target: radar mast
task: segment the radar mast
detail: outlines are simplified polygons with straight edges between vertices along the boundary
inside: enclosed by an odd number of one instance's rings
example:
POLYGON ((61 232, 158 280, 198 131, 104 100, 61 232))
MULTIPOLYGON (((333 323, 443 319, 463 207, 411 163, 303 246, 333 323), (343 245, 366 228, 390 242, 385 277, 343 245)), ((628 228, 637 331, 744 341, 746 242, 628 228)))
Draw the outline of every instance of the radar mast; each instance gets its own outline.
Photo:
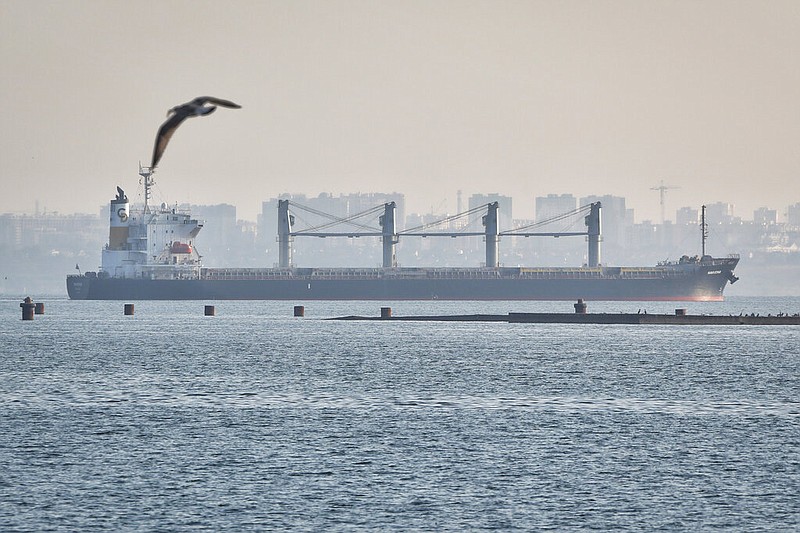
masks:
POLYGON ((150 212, 149 207, 149 201, 151 200, 152 194, 151 189, 155 182, 152 176, 155 170, 154 168, 141 166, 141 162, 139 165, 139 175, 144 178, 144 213, 146 214, 150 212))

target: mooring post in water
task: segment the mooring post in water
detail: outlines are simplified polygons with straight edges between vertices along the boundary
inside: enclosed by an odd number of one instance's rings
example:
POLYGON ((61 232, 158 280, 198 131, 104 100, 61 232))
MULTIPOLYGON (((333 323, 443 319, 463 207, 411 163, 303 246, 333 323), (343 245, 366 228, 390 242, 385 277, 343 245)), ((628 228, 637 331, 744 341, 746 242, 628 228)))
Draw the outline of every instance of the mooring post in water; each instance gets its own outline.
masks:
POLYGON ((133 315, 134 313, 134 304, 124 304, 124 315, 129 316, 133 315))
POLYGON ((212 305, 205 305, 204 310, 204 316, 215 316, 215 307, 212 305))
POLYGON ((295 317, 303 317, 305 308, 301 305, 296 305, 293 312, 295 317))
POLYGON ((586 314, 587 312, 587 305, 584 301, 583 299, 578 299, 577 303, 575 304, 574 305, 575 313, 580 314, 586 314))
POLYGON ((390 307, 381 307, 381 318, 388 319, 386 318, 391 318, 392 314, 392 308, 390 307))
POLYGON ((20 306, 22 310, 22 320, 34 320, 34 313, 36 305, 32 301, 31 297, 26 297, 23 302, 20 306))
POLYGON ((43 315, 45 310, 45 307, 43 302, 39 302, 35 303, 35 314, 38 315, 43 315))

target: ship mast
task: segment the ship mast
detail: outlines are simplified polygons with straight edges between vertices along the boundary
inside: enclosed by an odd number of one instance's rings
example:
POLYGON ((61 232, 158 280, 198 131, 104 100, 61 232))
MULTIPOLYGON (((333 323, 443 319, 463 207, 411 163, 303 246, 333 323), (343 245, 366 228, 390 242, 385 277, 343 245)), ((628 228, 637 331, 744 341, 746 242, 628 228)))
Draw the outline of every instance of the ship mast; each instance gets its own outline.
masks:
POLYGON ((139 175, 144 178, 144 212, 145 214, 149 213, 149 202, 152 197, 152 193, 151 189, 155 182, 152 176, 154 172, 154 168, 148 167, 142 167, 140 163, 139 168, 139 175))
POLYGON ((708 236, 708 227, 706 221, 706 206, 702 204, 701 213, 701 226, 700 226, 702 238, 702 253, 701 258, 706 256, 706 240, 708 236))

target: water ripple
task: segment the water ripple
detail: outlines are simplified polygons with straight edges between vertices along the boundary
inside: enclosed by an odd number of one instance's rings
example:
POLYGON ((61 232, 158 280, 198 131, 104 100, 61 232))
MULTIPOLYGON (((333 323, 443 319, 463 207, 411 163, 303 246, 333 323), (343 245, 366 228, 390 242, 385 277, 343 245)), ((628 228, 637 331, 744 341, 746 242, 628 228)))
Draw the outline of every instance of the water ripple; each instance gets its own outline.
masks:
POLYGON ((158 392, 136 391, 127 394, 117 393, 113 395, 96 392, 78 392, 59 394, 46 394, 29 391, 0 394, 0 407, 52 408, 123 405, 127 404, 208 407, 282 409, 286 408, 307 409, 376 409, 431 410, 463 409, 574 412, 606 412, 685 415, 720 414, 746 416, 800 417, 800 401, 769 401, 748 399, 687 400, 623 398, 505 396, 497 397, 466 395, 401 395, 356 395, 342 396, 331 394, 265 394, 251 391, 245 392, 193 392, 166 394, 158 392))

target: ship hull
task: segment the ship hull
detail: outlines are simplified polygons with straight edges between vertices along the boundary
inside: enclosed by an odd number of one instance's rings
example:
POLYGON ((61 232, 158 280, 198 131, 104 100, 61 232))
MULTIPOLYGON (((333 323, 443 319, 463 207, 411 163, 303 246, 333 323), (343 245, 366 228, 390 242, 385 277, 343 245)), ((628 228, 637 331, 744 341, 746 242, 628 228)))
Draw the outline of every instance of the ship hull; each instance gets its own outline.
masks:
POLYGON ((721 301, 731 268, 691 266, 691 268, 653 269, 641 274, 620 275, 618 271, 612 273, 575 269, 563 274, 557 269, 536 272, 538 277, 527 278, 518 274, 499 274, 494 278, 449 277, 434 270, 421 271, 426 277, 369 275, 327 279, 308 275, 294 275, 286 279, 130 279, 69 276, 67 280, 68 295, 73 299, 103 300, 394 300, 574 300, 581 298, 588 300, 675 301, 721 301))

